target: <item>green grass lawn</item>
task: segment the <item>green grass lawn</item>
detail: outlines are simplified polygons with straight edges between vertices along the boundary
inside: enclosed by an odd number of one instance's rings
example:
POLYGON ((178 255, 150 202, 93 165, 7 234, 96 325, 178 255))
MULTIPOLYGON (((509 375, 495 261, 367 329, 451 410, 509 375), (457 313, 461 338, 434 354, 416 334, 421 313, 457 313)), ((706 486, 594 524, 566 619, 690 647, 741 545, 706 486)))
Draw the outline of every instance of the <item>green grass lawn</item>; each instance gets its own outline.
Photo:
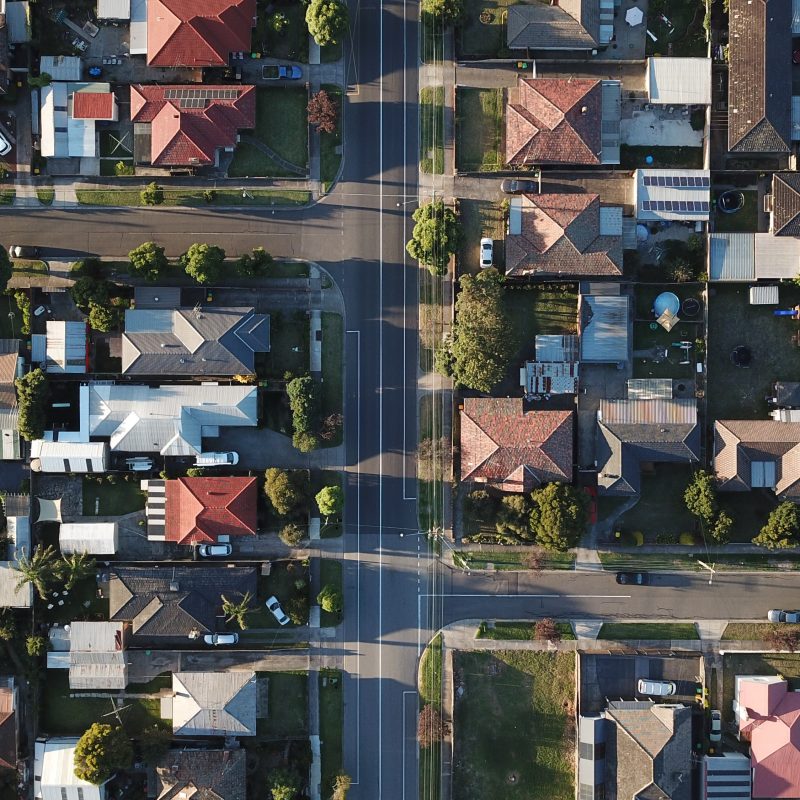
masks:
POLYGON ((295 375, 302 375, 308 371, 309 357, 309 321, 304 311, 284 311, 280 309, 269 309, 271 328, 271 348, 268 354, 257 354, 257 376, 262 379, 283 379, 285 373, 290 372, 295 375))
POLYGON ((39 202, 44 205, 52 205, 55 198, 55 189, 51 186, 42 185, 36 187, 36 192, 39 202))
MULTIPOLYGON (((432 457, 423 467, 422 471, 438 479, 418 479, 417 486, 419 524, 421 530, 428 531, 440 526, 443 519, 443 485, 439 465, 435 464, 432 457)), ((440 394, 436 395, 437 400, 434 404, 434 394, 426 393, 419 399, 418 414, 418 435, 419 441, 432 438, 437 439, 441 438, 443 427, 443 413, 440 394)))
POLYGON ((420 369, 424 372, 429 372, 433 370, 434 349, 440 343, 442 338, 444 317, 445 313, 443 307, 443 284, 440 278, 432 275, 428 270, 420 270, 419 275, 419 307, 418 311, 419 353, 420 369))
MULTIPOLYGON (((320 559, 320 587, 332 586, 340 592, 343 590, 342 582, 342 565, 341 561, 330 559, 320 559)), ((332 613, 321 609, 320 620, 321 627, 332 627, 338 625, 342 620, 342 613, 332 613)))
MULTIPOLYGON (((518 571, 527 569, 524 562, 526 552, 499 549, 492 551, 461 551, 469 568, 476 569, 485 569, 488 564, 492 564, 495 570, 510 571, 518 571)), ((547 552, 543 557, 541 568, 546 570, 561 569, 572 569, 576 558, 572 553, 547 552)), ((494 527, 485 529, 487 533, 495 533, 494 527)))
MULTIPOLYGON (((288 190, 258 189, 248 190, 248 195, 243 197, 241 190, 237 189, 214 190, 210 200, 206 200, 203 192, 193 190, 163 189, 164 199, 162 206, 214 207, 235 206, 295 206, 306 205, 310 199, 310 193, 302 190, 288 190)), ((144 187, 133 187, 129 189, 97 190, 76 189, 76 195, 79 203, 87 205, 134 207, 141 206, 140 190, 144 187)))
POLYGON ((342 140, 341 129, 342 101, 343 95, 340 87, 328 84, 323 87, 336 105, 338 111, 337 128, 334 133, 320 133, 320 180, 328 190, 337 177, 340 168, 342 156, 342 140))
MULTIPOLYGON (((308 568, 298 561, 278 561, 272 563, 270 576, 259 576, 255 610, 248 615, 247 624, 250 629, 267 628, 282 629, 273 615, 265 606, 266 599, 273 595, 277 597, 283 609, 287 614, 290 601, 294 598, 303 596, 308 597, 309 589, 309 581, 308 568)), ((295 626, 291 621, 284 629, 290 629, 295 626)))
MULTIPOLYGON (((47 602, 37 601, 39 605, 39 613, 47 622, 63 624, 75 621, 103 621, 107 619, 109 610, 108 599, 98 598, 96 579, 92 576, 72 587, 66 598, 62 595, 59 599, 64 601, 64 606, 59 606, 56 598, 50 598, 47 602), (46 608, 50 604, 54 605, 52 609, 46 608)), ((56 544, 58 535, 56 530, 52 543, 56 544)))
POLYGON ((701 147, 691 147, 637 146, 622 144, 620 149, 621 167, 625 169, 634 169, 642 167, 655 168, 681 167, 688 168, 702 168, 703 151, 701 147), (650 165, 645 160, 647 156, 652 156, 654 162, 650 165))
POLYGON ((502 151, 504 114, 503 89, 482 89, 467 87, 456 87, 456 155, 457 169, 461 171, 495 171, 503 168, 504 156, 502 151))
MULTIPOLYGON (((496 621, 493 626, 485 622, 479 627, 476 638, 480 639, 501 640, 535 640, 535 621, 516 621, 512 622, 496 621)), ((575 639, 570 623, 556 623, 556 627, 560 634, 562 640, 571 640, 575 639)))
POLYGON ((420 124, 420 168, 422 172, 436 174, 444 174, 444 125, 445 117, 444 86, 424 87, 420 92, 419 106, 420 124))
POLYGON ((454 668, 461 677, 464 693, 456 702, 454 710, 454 751, 453 800, 481 800, 485 798, 503 798, 507 800, 572 800, 574 793, 574 654, 541 652, 509 651, 505 652, 459 652, 454 655, 454 668))
POLYGON ((494 239, 494 249, 493 253, 494 263, 502 271, 505 264, 504 248, 505 226, 504 214, 497 202, 480 200, 458 199, 458 212, 462 230, 461 244, 457 256, 457 274, 476 274, 480 271, 479 254, 480 239, 485 236, 494 239))
POLYGON ((780 623, 775 625, 768 623, 729 623, 726 627, 721 640, 764 641, 770 632, 778 626, 782 631, 800 634, 800 625, 780 623))
POLYGON ((13 187, 5 186, 0 186, 0 205, 13 205, 15 198, 15 190, 13 187))
MULTIPOLYGON (((80 736, 95 722, 115 723, 113 712, 115 707, 110 698, 101 698, 70 690, 67 671, 49 671, 46 681, 42 681, 43 701, 39 709, 40 717, 39 724, 40 732, 52 735, 80 736)), ((125 731, 134 738, 140 735, 144 728, 154 725, 167 729, 171 726, 160 717, 160 706, 158 700, 140 700, 125 698, 122 705, 127 707, 119 712, 125 731)))
POLYGON ((47 266, 42 260, 18 259, 12 259, 13 276, 20 277, 36 277, 46 275, 48 271, 47 266))
MULTIPOLYGON (((699 572, 704 569, 697 564, 697 559, 704 560, 706 556, 704 550, 697 548, 686 546, 686 554, 668 553, 647 553, 599 551, 599 557, 604 569, 612 570, 643 569, 699 572)), ((766 570, 800 570, 800 557, 791 553, 783 553, 779 556, 737 554, 733 555, 716 554, 712 557, 717 571, 766 570)))
POLYGON ((436 20, 434 16, 426 12, 421 12, 420 17, 421 55, 423 63, 430 64, 442 62, 443 57, 443 49, 444 31, 441 23, 436 20))
MULTIPOLYGON (((332 414, 342 414, 343 408, 343 339, 344 333, 342 316, 332 312, 322 312, 322 377, 321 410, 323 419, 332 414)), ((329 446, 336 446, 342 442, 342 430, 340 426, 338 437, 324 443, 329 446)))
POLYGON ((319 703, 321 755, 321 788, 323 797, 331 797, 334 780, 343 767, 343 752, 342 748, 343 728, 342 674, 339 670, 322 669, 319 675, 319 703))
POLYGON ((707 53, 707 45, 703 28, 703 21, 705 10, 703 4, 687 0, 650 0, 646 21, 647 27, 655 36, 658 41, 654 42, 649 36, 645 37, 647 55, 661 54, 677 57, 705 57, 707 53), (662 14, 672 23, 671 28, 659 18, 662 14))
POLYGON ((437 634, 431 641, 421 657, 419 672, 419 688, 420 702, 424 704, 432 704, 437 707, 441 707, 442 677, 442 645, 441 634, 437 634))
POLYGON ((517 4, 517 0, 465 0, 465 20, 456 33, 460 55, 469 56, 498 57, 506 46, 506 10, 508 6, 517 4), (492 16, 491 21, 487 24, 481 22, 480 15, 484 10, 490 12, 492 16))
POLYGON ((736 675, 781 675, 788 681, 790 691, 800 690, 800 654, 793 654, 751 653, 749 654, 728 654, 723 656, 723 696, 720 709, 725 723, 733 721, 732 704, 734 697, 736 675))
POLYGON ((740 193, 744 196, 744 205, 740 210, 734 213, 727 214, 720 211, 717 202, 722 192, 714 192, 713 197, 713 231, 718 232, 758 232, 758 190, 747 190, 740 193))
POLYGON ((774 492, 767 489, 757 489, 747 492, 719 492, 717 496, 720 508, 728 513, 734 521, 730 534, 730 541, 735 542, 749 543, 766 523, 770 513, 778 504, 774 492))
POLYGON ((104 481, 99 484, 90 477, 83 477, 83 516, 116 516, 131 513, 145 508, 146 497, 140 488, 138 480, 127 481, 119 479, 114 483, 104 481))
POLYGON ((608 640, 695 640, 699 638, 695 625, 691 623, 603 623, 598 638, 608 640))
POLYGON ((306 735, 308 731, 308 674, 304 672, 257 672, 258 680, 266 678, 268 682, 268 718, 257 720, 257 732, 259 737, 268 738, 282 738, 306 735))
POLYGON ((308 63, 309 38, 307 26, 305 22, 305 5, 299 2, 283 2, 276 5, 262 0, 258 3, 256 28, 253 32, 252 45, 255 52, 260 52, 269 57, 308 63), (276 12, 285 16, 285 26, 279 32, 270 24, 276 12))
MULTIPOLYGON (((785 317, 775 317, 771 306, 749 306, 748 288, 745 284, 733 285, 713 284, 710 289, 709 309, 707 394, 709 419, 764 419, 768 415, 765 397, 769 396, 771 384, 776 380, 791 380, 800 373, 800 350, 791 339, 798 331, 797 322, 785 317), (751 352, 752 358, 749 368, 735 367, 731 361, 731 352, 739 345, 747 346, 751 352)), ((800 288, 786 282, 780 286, 780 308, 789 308, 800 303, 800 288)))

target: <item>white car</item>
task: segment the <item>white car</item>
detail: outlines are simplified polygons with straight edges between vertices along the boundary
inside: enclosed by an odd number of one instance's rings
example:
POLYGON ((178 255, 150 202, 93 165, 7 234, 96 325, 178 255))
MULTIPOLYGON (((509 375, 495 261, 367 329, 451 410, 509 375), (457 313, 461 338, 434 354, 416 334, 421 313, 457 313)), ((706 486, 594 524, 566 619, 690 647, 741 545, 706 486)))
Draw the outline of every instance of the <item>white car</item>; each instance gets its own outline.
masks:
POLYGON ((675 682, 644 679, 639 679, 637 685, 637 693, 641 695, 656 696, 668 696, 675 695, 677 690, 675 682))
POLYGON ((796 610, 789 611, 783 610, 773 609, 768 612, 768 621, 774 623, 789 623, 796 624, 800 623, 800 611, 796 610))
POLYGON ((196 458, 195 465, 199 467, 205 467, 229 465, 232 466, 238 464, 239 460, 238 453, 232 451, 230 452, 214 452, 200 453, 196 458))
POLYGON ((12 147, 11 143, 0 133, 0 156, 5 156, 11 151, 12 147))
POLYGON ((722 735, 722 721, 721 712, 718 710, 711 710, 711 720, 709 738, 710 741, 716 743, 721 741, 722 735))
POLYGON ((493 264, 493 239, 489 238, 482 238, 480 242, 480 265, 481 269, 491 267, 493 264))
POLYGON ((202 544, 198 546, 198 552, 200 556, 205 558, 216 557, 225 557, 231 555, 233 549, 231 544, 202 544))
POLYGON ((208 645, 215 646, 236 645, 239 640, 239 635, 236 633, 217 633, 213 634, 206 634, 204 637, 204 643, 208 645))
POLYGON ((276 596, 272 596, 267 599, 265 604, 281 626, 285 626, 290 622, 290 618, 285 614, 276 596))

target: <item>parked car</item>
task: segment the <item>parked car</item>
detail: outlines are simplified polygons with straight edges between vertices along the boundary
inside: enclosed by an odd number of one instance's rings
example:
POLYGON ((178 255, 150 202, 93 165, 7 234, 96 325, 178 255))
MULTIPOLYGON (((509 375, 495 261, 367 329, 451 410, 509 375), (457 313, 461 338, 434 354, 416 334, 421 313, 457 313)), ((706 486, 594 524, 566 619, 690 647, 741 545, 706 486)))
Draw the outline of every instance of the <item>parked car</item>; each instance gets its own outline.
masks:
POLYGON ((482 238, 480 241, 480 264, 481 268, 487 268, 493 266, 493 240, 490 238, 482 238))
POLYGON ((204 643, 213 646, 226 646, 236 645, 239 640, 239 635, 236 633, 217 633, 213 634, 206 634, 204 637, 204 643))
POLYGON ((285 614, 276 596, 272 596, 267 599, 265 604, 281 626, 285 626, 290 622, 290 618, 285 614))
POLYGON ((196 458, 195 465, 199 467, 204 467, 230 465, 236 465, 239 461, 239 454, 230 450, 229 452, 212 452, 200 453, 196 458))
POLYGON ((198 552, 200 556, 205 558, 216 557, 222 557, 231 556, 233 549, 231 544, 202 544, 198 546, 198 552))
POLYGON ((618 572, 616 575, 616 583, 623 585, 649 585, 650 581, 649 573, 645 572, 618 572))
POLYGON ((675 695, 677 690, 675 682, 644 679, 639 679, 637 683, 637 693, 641 695, 656 696, 670 696, 675 695))
POLYGON ((266 80, 297 80, 301 78, 302 74, 301 70, 298 66, 292 65, 264 65, 262 68, 262 78, 266 80))
POLYGON ((6 139, 7 138, 0 133, 0 156, 5 156, 11 151, 12 147, 11 143, 6 139))
POLYGON ((722 737, 722 718, 720 710, 711 710, 711 717, 709 738, 711 742, 720 742, 722 737))
POLYGON ((501 184, 501 191, 508 194, 529 194, 538 192, 538 182, 526 179, 504 179, 501 184))
POLYGON ((12 245, 8 251, 10 256, 16 258, 36 258, 39 254, 39 248, 32 246, 18 246, 12 245))
POLYGON ((800 623, 800 610, 795 610, 789 611, 783 610, 773 609, 768 612, 768 621, 775 623, 789 623, 796 624, 800 623))

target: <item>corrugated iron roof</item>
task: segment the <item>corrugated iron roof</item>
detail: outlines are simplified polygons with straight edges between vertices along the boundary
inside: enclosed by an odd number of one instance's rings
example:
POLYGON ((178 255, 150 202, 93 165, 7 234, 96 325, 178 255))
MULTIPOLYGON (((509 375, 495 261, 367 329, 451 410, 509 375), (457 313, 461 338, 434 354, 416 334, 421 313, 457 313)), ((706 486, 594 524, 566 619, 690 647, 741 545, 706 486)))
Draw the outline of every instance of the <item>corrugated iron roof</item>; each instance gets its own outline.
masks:
POLYGON ((755 261, 755 235, 751 233, 711 233, 710 238, 710 281, 722 281, 742 282, 754 280, 756 276, 755 261))

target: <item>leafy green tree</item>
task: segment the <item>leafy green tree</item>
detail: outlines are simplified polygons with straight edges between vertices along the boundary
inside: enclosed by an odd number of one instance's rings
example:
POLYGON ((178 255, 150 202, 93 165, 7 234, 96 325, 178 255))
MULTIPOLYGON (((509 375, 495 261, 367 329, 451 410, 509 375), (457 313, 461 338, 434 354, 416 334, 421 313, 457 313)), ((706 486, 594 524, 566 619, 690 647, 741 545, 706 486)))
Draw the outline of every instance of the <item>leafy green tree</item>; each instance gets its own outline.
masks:
POLYGON ((711 526, 718 512, 718 506, 713 476, 705 470, 700 470, 694 474, 692 481, 687 487, 684 494, 684 500, 688 511, 695 516, 699 517, 706 526, 711 526))
POLYGON ((266 470, 265 477, 264 492, 272 507, 279 516, 287 516, 296 510, 306 498, 303 488, 287 470, 274 467, 266 470))
POLYGON ((74 753, 74 774, 80 779, 99 786, 110 778, 116 771, 129 768, 133 759, 133 749, 130 740, 121 727, 115 727, 109 724, 93 723, 78 741, 74 753))
POLYGON ((96 568, 96 561, 84 552, 80 552, 67 555, 63 555, 60 561, 55 566, 55 570, 60 580, 63 580, 66 590, 72 590, 75 586, 93 575, 96 568))
POLYGON ((43 437, 45 421, 45 412, 49 395, 49 387, 46 375, 39 367, 15 380, 18 404, 18 430, 21 437, 28 441, 43 437))
POLYGON ((306 10, 305 18, 309 32, 319 46, 325 46, 337 44, 348 27, 348 10, 346 4, 337 0, 311 0, 306 10))
POLYGON ((300 527, 292 522, 283 527, 279 533, 279 537, 283 543, 289 547, 296 548, 300 546, 304 538, 304 534, 300 527))
POLYGON ((0 245, 0 291, 5 291, 8 283, 13 273, 13 267, 6 248, 0 245))
POLYGON ((46 653, 48 646, 48 640, 46 637, 38 635, 31 635, 26 637, 26 651, 29 656, 33 658, 38 657, 46 653))
POLYGON ((585 531, 588 517, 587 510, 588 498, 585 493, 569 485, 561 483, 550 483, 532 493, 531 498, 534 504, 531 514, 531 527, 538 545, 547 550, 564 551, 576 545, 585 531))
POLYGON ((262 277, 268 275, 274 263, 273 257, 263 247, 257 247, 252 250, 252 254, 245 254, 240 257, 237 262, 237 269, 240 274, 245 277, 262 277))
POLYGON ((428 267, 432 274, 442 276, 446 274, 451 256, 457 251, 460 239, 460 226, 454 211, 441 201, 435 201, 423 205, 416 209, 412 216, 415 223, 411 239, 406 246, 408 253, 423 265, 428 267))
POLYGON ((292 441, 293 445, 299 452, 306 453, 311 452, 319 447, 319 437, 313 433, 305 431, 295 431, 293 434, 292 441))
POLYGON ((340 485, 325 486, 314 497, 320 512, 326 517, 325 524, 328 525, 328 519, 332 516, 338 516, 342 514, 344 499, 344 494, 340 485))
POLYGON ((293 428, 296 432, 311 433, 317 428, 319 409, 319 388, 317 382, 309 375, 294 378, 288 382, 286 389, 293 418, 293 428))
POLYGON ((235 621, 241 630, 246 630, 248 626, 247 621, 247 615, 253 611, 253 597, 252 593, 248 591, 238 600, 230 600, 224 595, 221 596, 222 600, 222 610, 226 623, 235 621))
POLYGON ((729 534, 734 521, 726 511, 720 511, 717 516, 710 530, 711 536, 717 543, 722 544, 727 543, 729 539, 729 534))
POLYGON ((194 243, 180 258, 180 262, 187 274, 200 284, 208 284, 218 281, 224 267, 225 251, 219 247, 202 243, 194 243))
POLYGON ((139 748, 143 761, 150 766, 154 766, 170 749, 172 737, 171 731, 160 727, 157 725, 153 725, 143 730, 139 738, 139 748))
POLYGON ((148 281, 155 282, 168 267, 169 262, 165 254, 164 248, 151 241, 142 244, 130 251, 128 255, 132 272, 136 275, 143 277, 148 281))
POLYGON ((52 77, 48 72, 43 72, 38 76, 33 76, 29 74, 27 77, 27 83, 32 88, 42 88, 50 85, 52 81, 52 77))
POLYGON ((464 8, 462 0, 422 0, 421 5, 421 10, 425 13, 433 17, 444 26, 459 24, 464 15, 464 8))
POLYGON ((107 305, 102 305, 92 300, 89 305, 88 321, 91 328, 96 331, 108 333, 119 323, 119 312, 107 305))
POLYGON ((441 347, 447 354, 440 356, 437 352, 437 368, 452 376, 456 384, 488 393, 504 377, 511 358, 516 350, 516 343, 510 333, 511 328, 504 306, 503 278, 495 268, 486 268, 475 276, 464 275, 460 280, 461 289, 455 303, 455 319, 450 340, 441 347))
POLYGON ((324 586, 317 596, 317 602, 324 611, 331 613, 340 614, 343 607, 343 597, 341 591, 331 584, 324 586))
POLYGON ((12 292, 16 304, 21 314, 21 321, 20 332, 25 335, 31 334, 31 301, 29 292, 24 290, 17 290, 12 292))
POLYGON ((57 553, 52 545, 44 547, 39 543, 30 557, 24 553, 19 557, 15 567, 21 576, 16 585, 17 590, 21 589, 28 581, 33 585, 41 599, 45 600, 51 585, 58 577, 57 553))
POLYGON ((525 495, 514 494, 504 496, 501 500, 499 509, 497 513, 495 525, 497 532, 502 535, 510 534, 521 539, 530 539, 530 505, 525 495))
POLYGON ((758 535, 751 540, 753 544, 771 549, 783 549, 796 546, 798 533, 800 529, 800 513, 796 504, 786 500, 776 507, 770 514, 767 522, 758 535))
POLYGON ((163 188, 155 182, 152 182, 140 191, 140 200, 142 205, 151 206, 158 205, 163 203, 164 197, 163 188))
POLYGON ((110 294, 109 283, 104 279, 99 280, 89 275, 84 275, 77 280, 70 289, 70 293, 75 304, 81 309, 85 311, 89 309, 92 302, 101 305, 105 305, 109 303, 110 294))

